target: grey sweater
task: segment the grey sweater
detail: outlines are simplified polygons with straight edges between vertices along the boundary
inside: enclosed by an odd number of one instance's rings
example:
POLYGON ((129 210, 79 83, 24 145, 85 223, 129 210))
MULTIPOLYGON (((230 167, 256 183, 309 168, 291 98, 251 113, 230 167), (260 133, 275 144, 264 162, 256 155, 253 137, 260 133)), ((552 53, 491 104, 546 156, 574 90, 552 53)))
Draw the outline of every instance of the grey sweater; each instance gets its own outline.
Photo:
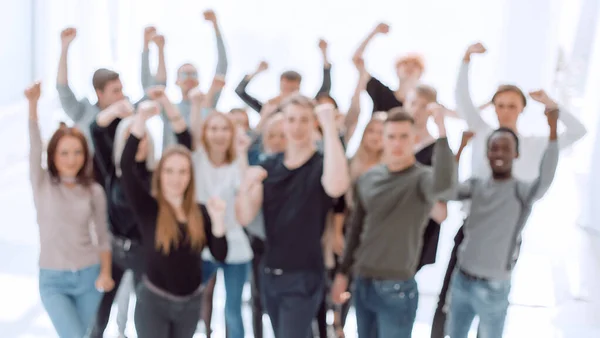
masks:
POLYGON ((354 212, 351 218, 347 246, 341 266, 341 273, 348 274, 351 268, 361 277, 373 278, 407 280, 414 277, 421 253, 422 239, 427 219, 435 201, 441 198, 443 194, 454 188, 456 181, 455 159, 445 137, 436 141, 432 168, 416 164, 399 172, 390 172, 385 165, 379 165, 360 176, 354 187, 354 212))
POLYGON ((464 228, 465 238, 459 249, 458 258, 458 266, 466 272, 475 276, 496 280, 503 280, 510 279, 511 273, 519 253, 520 236, 530 214, 533 204, 543 196, 549 188, 554 178, 559 156, 559 147, 557 141, 550 141, 547 147, 539 168, 539 175, 535 180, 528 182, 513 178, 502 181, 490 179, 471 178, 458 186, 457 200, 471 199, 471 210, 464 228))

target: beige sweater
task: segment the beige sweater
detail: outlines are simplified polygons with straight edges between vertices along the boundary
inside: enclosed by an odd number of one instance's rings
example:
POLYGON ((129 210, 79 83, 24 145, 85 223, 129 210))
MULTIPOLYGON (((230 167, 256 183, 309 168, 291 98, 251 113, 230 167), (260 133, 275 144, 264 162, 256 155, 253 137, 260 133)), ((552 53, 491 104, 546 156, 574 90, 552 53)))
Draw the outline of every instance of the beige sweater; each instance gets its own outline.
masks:
POLYGON ((102 187, 95 183, 88 188, 80 185, 70 188, 62 184, 52 182, 50 175, 42 166, 42 157, 43 147, 39 127, 36 121, 29 121, 30 147, 30 178, 32 187, 34 202, 37 212, 37 220, 40 230, 40 268, 58 270, 78 270, 100 263, 100 252, 110 250, 110 240, 107 224, 106 198, 102 187))

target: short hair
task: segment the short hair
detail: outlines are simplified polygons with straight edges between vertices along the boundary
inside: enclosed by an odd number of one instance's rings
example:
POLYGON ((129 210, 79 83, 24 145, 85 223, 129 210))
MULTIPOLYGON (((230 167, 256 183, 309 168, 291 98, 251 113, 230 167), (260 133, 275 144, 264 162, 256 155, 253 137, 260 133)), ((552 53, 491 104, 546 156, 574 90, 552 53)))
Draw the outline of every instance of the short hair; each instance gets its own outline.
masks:
POLYGON ((492 98, 491 102, 494 103, 498 95, 508 92, 512 92, 517 94, 521 97, 524 108, 525 107, 527 103, 527 99, 525 95, 521 89, 515 85, 508 84, 504 84, 499 86, 492 98))
POLYGON ((409 53, 397 59, 396 64, 396 69, 400 66, 405 63, 413 62, 417 64, 421 70, 421 72, 424 72, 425 68, 425 63, 424 59, 422 55, 418 53, 409 53))
POLYGON ((511 129, 506 127, 501 127, 491 132, 487 140, 487 147, 489 150, 490 143, 492 138, 495 134, 502 133, 508 133, 515 139, 516 151, 518 155, 519 153, 519 138, 517 134, 511 129))
POLYGON ((402 108, 400 107, 396 107, 389 111, 389 112, 386 119, 385 118, 384 124, 399 122, 408 122, 412 125, 414 125, 414 121, 413 117, 402 108))
POLYGON ((338 105, 334 98, 332 97, 327 93, 323 93, 325 92, 317 94, 317 95, 315 99, 318 101, 322 99, 326 99, 332 101, 333 104, 336 109, 338 109, 338 105))
POLYGON ((429 103, 437 102, 437 90, 431 86, 422 84, 420 84, 415 88, 415 92, 417 96, 423 97, 429 103))
POLYGON ((315 104, 313 100, 307 97, 300 94, 294 94, 285 99, 280 105, 279 110, 283 111, 286 107, 292 105, 299 106, 313 110, 314 110, 315 106, 315 104))
POLYGON ((294 81, 301 82, 302 78, 302 77, 298 72, 291 70, 289 70, 282 73, 280 79, 284 79, 290 81, 294 81))
POLYGON ((101 69, 96 70, 93 75, 92 82, 94 89, 97 90, 103 91, 108 83, 112 81, 119 80, 120 77, 118 72, 103 68, 99 68, 101 69))

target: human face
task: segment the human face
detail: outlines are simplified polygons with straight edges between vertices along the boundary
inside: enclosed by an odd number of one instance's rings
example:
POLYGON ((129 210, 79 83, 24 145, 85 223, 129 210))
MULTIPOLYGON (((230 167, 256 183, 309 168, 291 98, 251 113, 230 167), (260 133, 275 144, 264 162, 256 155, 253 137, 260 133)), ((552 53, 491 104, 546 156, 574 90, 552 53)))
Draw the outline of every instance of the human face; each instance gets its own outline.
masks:
POLYGON ((266 151, 271 154, 283 152, 285 150, 286 142, 283 126, 283 119, 278 117, 273 117, 271 121, 270 120, 265 129, 263 140, 263 144, 266 151))
POLYGON ((414 156, 413 152, 416 139, 416 134, 414 130, 414 126, 408 121, 401 122, 391 122, 385 123, 383 130, 384 132, 383 144, 384 156, 387 162, 394 164, 395 163, 403 162, 414 156))
POLYGON ((518 118, 520 114, 524 109, 523 100, 521 96, 517 93, 511 91, 507 91, 497 95, 494 100, 494 105, 500 126, 512 128, 516 125, 518 118))
POLYGON ((227 117, 220 115, 215 115, 206 121, 205 136, 208 150, 212 152, 215 151, 221 153, 225 153, 231 145, 232 143, 234 132, 231 127, 231 122, 227 120, 227 117))
POLYGON ((181 88, 182 92, 187 93, 192 89, 198 86, 199 82, 199 77, 197 69, 193 65, 189 64, 184 64, 179 68, 177 77, 176 84, 181 88))
POLYGON ((289 103, 283 110, 284 117, 283 130, 288 143, 299 145, 307 145, 313 143, 313 134, 315 127, 316 120, 314 116, 314 112, 311 108, 289 103))
POLYGON ((188 158, 182 154, 174 153, 164 159, 160 173, 160 188, 164 196, 168 199, 182 199, 189 185, 191 178, 191 164, 188 158))
POLYGON ((383 146, 382 141, 383 143, 383 121, 371 121, 367 126, 364 131, 363 136, 363 145, 365 149, 369 152, 375 153, 381 151, 383 146))
POLYGON ((54 159, 54 162, 59 176, 72 178, 76 177, 85 164, 85 153, 84 146, 80 140, 74 136, 66 135, 61 138, 58 142, 54 159))
POLYGON ((118 79, 107 82, 103 90, 97 90, 96 92, 98 99, 98 103, 100 107, 108 107, 114 103, 124 99, 123 88, 122 84, 119 78, 118 79))
POLYGON ((507 132, 495 132, 490 139, 488 145, 487 157, 494 176, 505 176, 511 173, 512 169, 513 161, 517 157, 516 142, 513 135, 507 132))
POLYGON ((406 109, 409 114, 411 114, 415 122, 415 126, 418 128, 426 127, 428 120, 430 116, 430 112, 428 111, 427 106, 430 102, 422 96, 417 94, 415 91, 411 91, 407 96, 406 103, 406 109))
POLYGON ((280 88, 281 96, 283 97, 287 97, 299 91, 300 89, 300 81, 290 80, 285 78, 281 78, 280 81, 280 88))
POLYGON ((232 120, 235 125, 241 127, 245 130, 249 130, 249 121, 248 116, 246 111, 240 110, 235 110, 229 113, 232 120))
POLYGON ((413 60, 408 60, 403 62, 399 63, 396 69, 398 78, 402 81, 418 81, 421 77, 423 70, 420 65, 420 64, 413 60))

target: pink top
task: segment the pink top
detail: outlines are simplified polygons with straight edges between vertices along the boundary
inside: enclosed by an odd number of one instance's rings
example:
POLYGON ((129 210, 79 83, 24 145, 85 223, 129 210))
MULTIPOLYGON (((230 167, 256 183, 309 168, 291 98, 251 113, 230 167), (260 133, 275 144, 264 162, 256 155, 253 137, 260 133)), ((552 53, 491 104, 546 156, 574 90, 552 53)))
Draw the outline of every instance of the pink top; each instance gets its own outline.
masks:
POLYGON ((70 188, 60 183, 54 183, 46 169, 42 169, 42 142, 38 122, 29 120, 30 148, 30 178, 32 187, 34 202, 37 212, 37 220, 40 230, 40 268, 58 270, 78 270, 100 263, 100 252, 110 250, 110 238, 107 225, 107 213, 106 198, 102 187, 96 183, 88 187, 79 185, 70 188))

